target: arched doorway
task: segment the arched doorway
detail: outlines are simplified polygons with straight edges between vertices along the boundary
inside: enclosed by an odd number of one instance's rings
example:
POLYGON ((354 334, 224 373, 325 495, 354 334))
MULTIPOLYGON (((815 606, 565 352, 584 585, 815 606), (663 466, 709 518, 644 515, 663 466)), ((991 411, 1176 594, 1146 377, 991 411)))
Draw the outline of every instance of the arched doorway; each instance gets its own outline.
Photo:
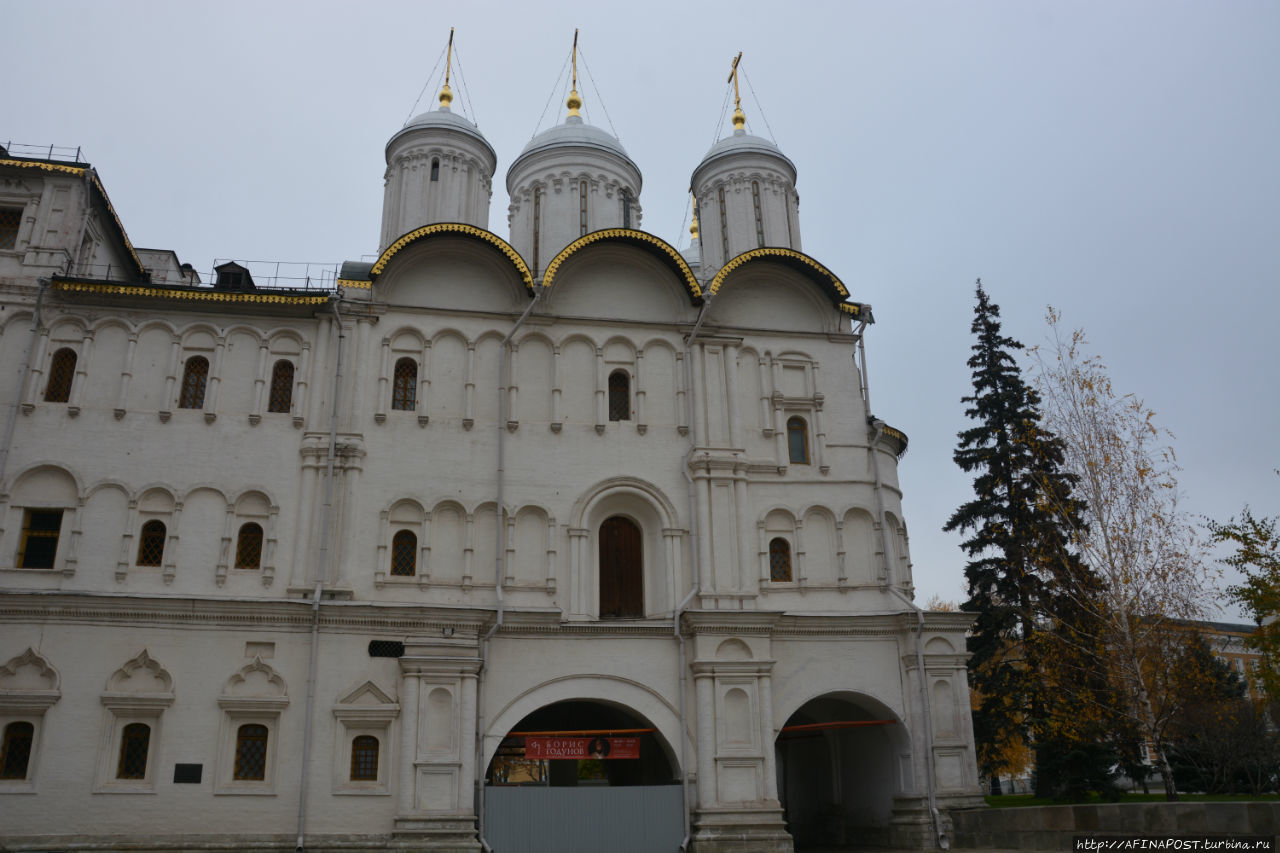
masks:
POLYGON ((679 765, 669 744, 648 720, 627 708, 605 702, 575 699, 549 704, 525 716, 507 733, 487 767, 485 779, 485 836, 491 847, 503 853, 536 853, 548 850, 569 853, 608 850, 618 853, 636 853, 677 848, 683 836, 683 793, 679 781, 679 765))
POLYGON ((599 532, 600 618, 636 618, 644 616, 642 537, 640 526, 624 516, 616 515, 608 518, 601 524, 599 532))
POLYGON ((779 797, 782 802, 785 818, 797 850, 817 848, 887 846, 894 797, 903 787, 898 770, 911 754, 906 730, 891 710, 872 698, 850 693, 832 693, 808 701, 790 716, 776 739, 779 797))

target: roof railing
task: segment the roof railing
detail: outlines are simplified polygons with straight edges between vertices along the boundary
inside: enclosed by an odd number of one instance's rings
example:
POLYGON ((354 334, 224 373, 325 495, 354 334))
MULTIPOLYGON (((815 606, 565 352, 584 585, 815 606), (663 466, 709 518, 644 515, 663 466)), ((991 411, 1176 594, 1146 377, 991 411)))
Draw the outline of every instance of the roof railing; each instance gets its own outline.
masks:
POLYGON ((63 162, 87 165, 87 161, 82 159, 82 150, 80 146, 75 147, 50 145, 35 145, 8 141, 0 144, 0 149, 4 149, 0 155, 20 159, 42 160, 57 162, 63 162))
POLYGON ((340 265, 335 263, 299 262, 248 260, 237 258, 215 258, 205 286, 216 286, 218 276, 216 268, 226 263, 235 263, 249 270, 256 289, 279 289, 321 291, 335 291, 340 265))

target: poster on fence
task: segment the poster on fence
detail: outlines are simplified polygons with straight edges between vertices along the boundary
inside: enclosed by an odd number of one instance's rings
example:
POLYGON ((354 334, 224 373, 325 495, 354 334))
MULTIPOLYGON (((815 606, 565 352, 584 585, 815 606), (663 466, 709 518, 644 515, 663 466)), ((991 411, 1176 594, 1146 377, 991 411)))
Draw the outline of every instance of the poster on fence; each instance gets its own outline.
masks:
POLYGON ((555 737, 530 736, 525 739, 525 759, 638 759, 640 738, 636 737, 555 737))

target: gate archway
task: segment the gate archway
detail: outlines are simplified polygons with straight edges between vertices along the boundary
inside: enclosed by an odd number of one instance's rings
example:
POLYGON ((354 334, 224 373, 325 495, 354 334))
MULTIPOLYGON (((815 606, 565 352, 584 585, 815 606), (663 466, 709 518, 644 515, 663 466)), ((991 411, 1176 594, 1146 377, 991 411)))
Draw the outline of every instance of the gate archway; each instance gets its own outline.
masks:
POLYGON ((895 713, 876 699, 855 693, 831 693, 809 700, 790 716, 775 741, 779 793, 787 824, 797 849, 880 846, 888 844, 894 796, 904 788, 903 770, 910 767, 910 743, 908 733, 895 713))
POLYGON ((524 716, 509 730, 491 759, 485 774, 486 841, 499 853, 530 853, 553 850, 569 853, 608 850, 623 853, 676 850, 683 836, 683 792, 679 782, 679 765, 670 744, 648 720, 628 707, 598 700, 570 699, 548 704, 524 716))

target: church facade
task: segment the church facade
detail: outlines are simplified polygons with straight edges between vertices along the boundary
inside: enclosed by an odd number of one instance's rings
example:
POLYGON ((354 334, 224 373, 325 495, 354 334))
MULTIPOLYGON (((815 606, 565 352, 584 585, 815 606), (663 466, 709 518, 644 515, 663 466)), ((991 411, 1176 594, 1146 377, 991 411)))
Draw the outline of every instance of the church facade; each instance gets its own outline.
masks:
POLYGON ((0 399, 5 403, 0 485, 0 835, 18 849, 188 849, 499 850, 615 850, 778 851, 847 844, 934 848, 949 834, 949 810, 980 804, 965 676, 965 616, 917 608, 896 469, 908 439, 868 411, 863 340, 871 313, 833 272, 802 251, 795 165, 774 145, 737 127, 705 155, 691 176, 701 226, 685 251, 641 229, 641 172, 615 138, 581 120, 575 90, 565 121, 533 139, 508 168, 509 237, 489 230, 489 204, 498 157, 476 126, 451 110, 447 84, 439 107, 412 120, 389 139, 381 243, 375 263, 345 262, 331 288, 270 288, 239 264, 224 264, 207 283, 171 252, 133 248, 94 170, 78 158, 0 154, 0 399))

